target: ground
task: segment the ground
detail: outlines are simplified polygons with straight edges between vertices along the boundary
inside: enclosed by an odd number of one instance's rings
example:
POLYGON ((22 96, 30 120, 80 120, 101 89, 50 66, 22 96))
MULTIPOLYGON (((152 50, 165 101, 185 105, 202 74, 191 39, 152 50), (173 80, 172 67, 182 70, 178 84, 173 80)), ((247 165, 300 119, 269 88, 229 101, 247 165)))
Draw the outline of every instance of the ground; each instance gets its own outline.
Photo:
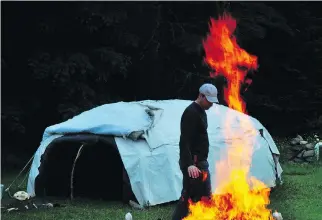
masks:
MULTIPOLYGON (((322 193, 322 163, 306 164, 297 164, 286 162, 282 162, 283 174, 283 184, 271 192, 271 203, 268 207, 273 210, 277 209, 283 216, 283 220, 317 220, 322 219, 322 205, 321 201, 322 193)), ((63 207, 45 210, 28 211, 20 213, 2 213, 2 219, 19 220, 49 220, 53 219, 84 220, 94 219, 96 220, 123 219, 127 211, 132 213, 134 220, 155 220, 159 219, 166 220, 170 219, 174 204, 163 205, 149 208, 143 211, 131 209, 128 205, 124 205, 119 203, 84 201, 62 201, 67 206, 63 207)), ((2 183, 8 185, 14 176, 9 174, 2 174, 2 183)))

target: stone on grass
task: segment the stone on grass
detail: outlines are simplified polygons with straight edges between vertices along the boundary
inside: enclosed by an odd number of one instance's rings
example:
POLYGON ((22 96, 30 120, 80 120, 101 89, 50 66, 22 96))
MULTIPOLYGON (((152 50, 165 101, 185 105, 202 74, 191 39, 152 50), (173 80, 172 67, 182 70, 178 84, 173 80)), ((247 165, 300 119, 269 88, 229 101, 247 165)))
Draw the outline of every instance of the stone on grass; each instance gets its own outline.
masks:
POLYGON ((280 213, 276 211, 273 213, 273 216, 274 220, 283 220, 283 218, 281 214, 282 213, 280 213))
POLYGON ((128 212, 125 216, 125 220, 132 220, 132 216, 131 213, 128 212))
POLYGON ((314 149, 314 144, 312 143, 307 143, 305 146, 306 149, 309 150, 314 149))
POLYGON ((294 145, 296 146, 293 146, 289 149, 292 151, 298 152, 299 151, 303 149, 303 146, 299 145, 294 145))
POLYGON ((315 151, 313 150, 306 150, 308 151, 304 151, 302 157, 306 158, 309 157, 313 157, 315 155, 315 151))

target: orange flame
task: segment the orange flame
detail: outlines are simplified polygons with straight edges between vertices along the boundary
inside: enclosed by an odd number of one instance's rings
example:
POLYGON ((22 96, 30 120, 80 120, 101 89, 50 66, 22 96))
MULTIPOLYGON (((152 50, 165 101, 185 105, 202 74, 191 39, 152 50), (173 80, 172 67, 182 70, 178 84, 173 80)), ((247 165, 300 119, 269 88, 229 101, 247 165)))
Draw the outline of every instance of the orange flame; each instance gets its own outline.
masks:
MULTIPOLYGON (((212 76, 222 74, 229 80, 228 86, 224 91, 224 96, 228 103, 229 107, 241 112, 245 112, 245 105, 240 95, 241 84, 245 77, 249 69, 257 69, 257 57, 248 54, 245 50, 241 49, 237 43, 236 38, 233 34, 236 28, 236 20, 227 14, 225 14, 217 20, 211 19, 210 34, 203 43, 206 55, 205 60, 208 65, 216 71, 210 74, 212 76)), ((245 83, 250 84, 252 80, 248 79, 245 83)))
MULTIPOLYGON (((230 142, 227 147, 227 152, 223 152, 222 159, 216 165, 216 175, 214 178, 217 187, 210 200, 204 199, 196 203, 189 201, 189 206, 190 214, 183 220, 246 220, 273 219, 271 210, 267 209, 269 202, 269 196, 270 190, 260 181, 253 177, 249 177, 249 169, 251 165, 254 142, 254 136, 258 135, 258 131, 252 127, 251 121, 241 115, 232 112, 227 114, 224 127, 227 138, 230 142), (239 119, 242 130, 235 129, 230 125, 236 122, 236 117, 240 117, 239 119), (246 136, 245 131, 249 131, 246 136)), ((241 84, 249 70, 257 68, 257 57, 249 54, 238 46, 236 39, 233 35, 236 25, 236 20, 227 14, 217 20, 211 19, 210 33, 204 42, 204 47, 206 54, 205 61, 216 71, 211 76, 222 74, 228 79, 228 87, 224 92, 225 98, 230 108, 246 113, 245 104, 240 95, 241 84)))

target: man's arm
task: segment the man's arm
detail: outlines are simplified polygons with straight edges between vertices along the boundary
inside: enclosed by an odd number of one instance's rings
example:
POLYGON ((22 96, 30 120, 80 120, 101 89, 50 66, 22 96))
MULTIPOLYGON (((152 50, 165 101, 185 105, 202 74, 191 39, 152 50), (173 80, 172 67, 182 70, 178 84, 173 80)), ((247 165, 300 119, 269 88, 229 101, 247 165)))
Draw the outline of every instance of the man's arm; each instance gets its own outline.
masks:
POLYGON ((191 151, 193 142, 193 138, 195 133, 196 123, 196 118, 194 114, 192 112, 188 111, 183 114, 181 121, 181 127, 180 148, 180 152, 181 166, 185 169, 189 167, 191 165, 193 165, 193 163, 191 151))

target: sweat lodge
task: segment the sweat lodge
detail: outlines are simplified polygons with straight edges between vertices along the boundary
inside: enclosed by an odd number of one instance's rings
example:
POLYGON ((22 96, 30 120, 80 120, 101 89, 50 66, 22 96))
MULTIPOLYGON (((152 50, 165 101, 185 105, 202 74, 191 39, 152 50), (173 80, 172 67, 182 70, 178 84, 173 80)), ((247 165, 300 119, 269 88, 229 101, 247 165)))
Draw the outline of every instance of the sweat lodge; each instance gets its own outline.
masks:
MULTIPOLYGON (((180 196, 182 184, 182 176, 178 163, 179 155, 180 119, 184 109, 192 102, 188 100, 179 100, 148 100, 132 102, 121 102, 106 104, 84 112, 64 122, 47 127, 44 132, 40 145, 34 155, 28 179, 27 191, 32 197, 41 196, 70 197, 71 193, 75 197, 100 198, 111 200, 135 201, 142 206, 148 205, 152 206, 177 200, 180 196)), ((208 157, 212 178, 215 178, 215 166, 230 146, 231 138, 248 139, 248 143, 252 143, 254 150, 251 160, 250 175, 261 181, 268 187, 275 187, 277 179, 281 180, 282 169, 278 161, 280 154, 274 141, 265 127, 255 118, 221 105, 215 105, 207 111, 210 148, 208 157), (243 120, 251 123, 256 132, 251 132, 241 125, 243 120), (234 135, 230 137, 226 132, 227 129, 234 130, 234 135), (229 124, 224 122, 227 115, 233 118, 229 124)), ((212 180, 212 189, 216 189, 216 182, 212 180)))

